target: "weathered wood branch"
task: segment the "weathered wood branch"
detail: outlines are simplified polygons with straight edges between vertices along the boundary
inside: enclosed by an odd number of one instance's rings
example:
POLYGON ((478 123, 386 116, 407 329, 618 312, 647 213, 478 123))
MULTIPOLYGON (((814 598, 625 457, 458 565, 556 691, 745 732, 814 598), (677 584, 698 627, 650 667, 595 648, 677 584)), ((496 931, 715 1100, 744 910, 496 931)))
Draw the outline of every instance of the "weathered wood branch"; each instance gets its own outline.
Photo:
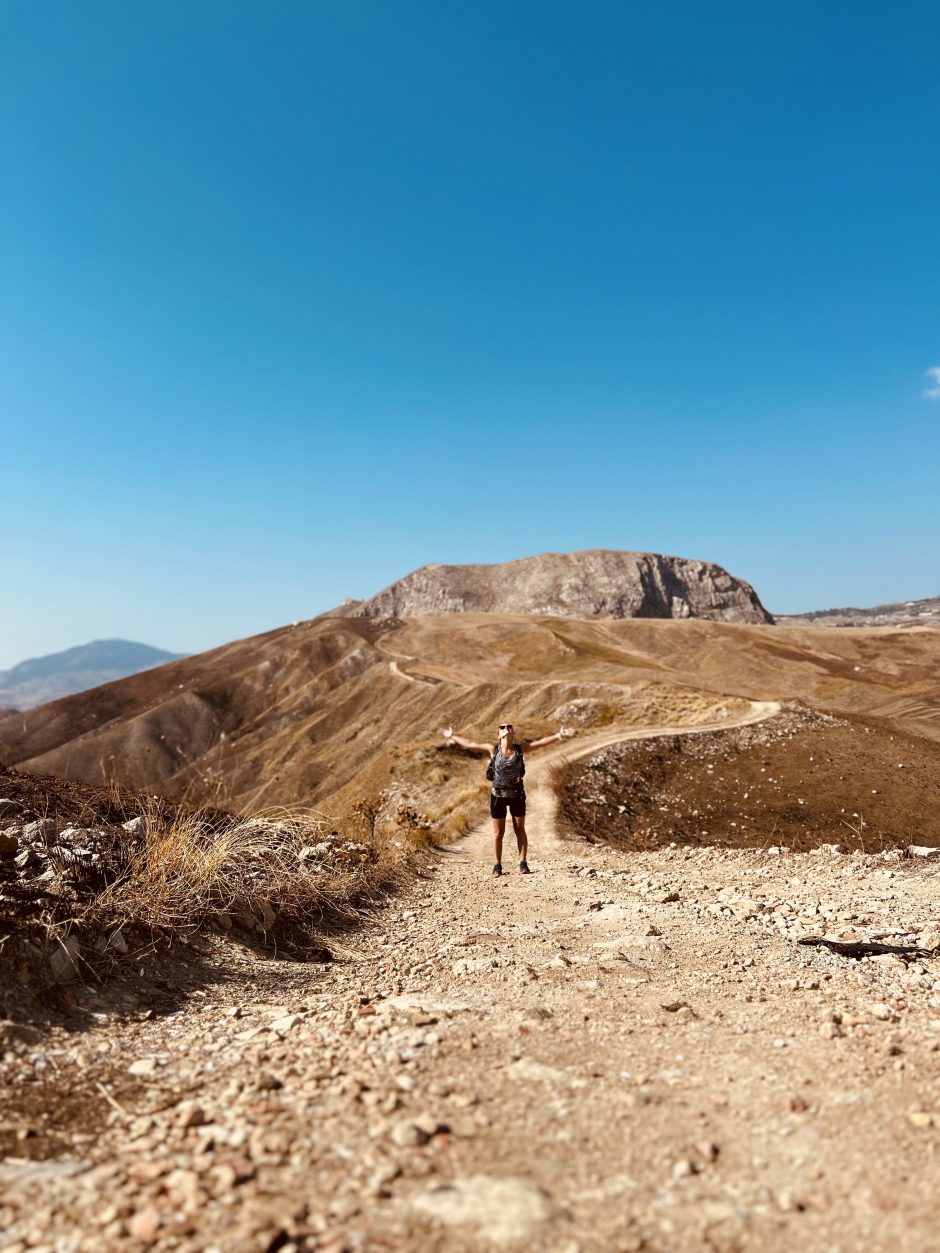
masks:
POLYGON ((894 955, 906 960, 935 958, 939 954, 936 948, 928 949, 913 945, 895 945, 871 941, 836 941, 817 936, 808 936, 799 938, 798 944, 825 947, 839 955, 855 959, 859 959, 867 956, 894 955))

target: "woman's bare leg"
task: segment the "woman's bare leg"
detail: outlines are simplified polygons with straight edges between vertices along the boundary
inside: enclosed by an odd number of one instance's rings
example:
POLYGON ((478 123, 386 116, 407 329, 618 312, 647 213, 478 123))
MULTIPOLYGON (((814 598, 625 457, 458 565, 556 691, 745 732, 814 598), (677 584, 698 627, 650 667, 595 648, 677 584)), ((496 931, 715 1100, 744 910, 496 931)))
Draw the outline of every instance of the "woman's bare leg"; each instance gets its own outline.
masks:
POLYGON ((505 819, 497 819, 493 818, 494 852, 494 863, 501 864, 502 858, 502 849, 506 823, 505 819))
POLYGON ((524 816, 517 817, 513 816, 512 821, 517 840, 519 858, 520 862, 527 860, 527 836, 524 816))

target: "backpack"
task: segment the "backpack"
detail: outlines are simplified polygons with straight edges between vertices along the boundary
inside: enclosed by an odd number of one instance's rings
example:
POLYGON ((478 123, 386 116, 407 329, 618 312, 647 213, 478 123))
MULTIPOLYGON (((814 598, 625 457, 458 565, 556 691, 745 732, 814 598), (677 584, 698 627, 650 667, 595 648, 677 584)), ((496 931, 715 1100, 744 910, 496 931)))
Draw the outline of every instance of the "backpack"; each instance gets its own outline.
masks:
MULTIPOLYGON (((499 751, 499 742, 497 742, 486 770, 486 779, 492 783, 495 779, 495 765, 496 757, 499 751)), ((521 746, 518 742, 514 744, 514 751, 519 754, 521 765, 521 773, 520 778, 524 777, 525 773, 525 769, 524 754, 521 746)))

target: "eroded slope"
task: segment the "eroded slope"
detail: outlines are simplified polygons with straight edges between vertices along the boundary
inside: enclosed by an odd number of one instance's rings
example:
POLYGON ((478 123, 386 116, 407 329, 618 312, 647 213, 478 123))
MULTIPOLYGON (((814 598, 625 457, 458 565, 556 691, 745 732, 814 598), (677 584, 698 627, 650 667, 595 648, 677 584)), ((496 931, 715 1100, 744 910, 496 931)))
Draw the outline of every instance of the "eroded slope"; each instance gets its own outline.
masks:
POLYGON ((584 726, 693 723, 738 700, 795 699, 819 710, 889 721, 899 729, 940 739, 940 698, 935 679, 940 663, 940 631, 843 630, 749 626, 699 621, 590 621, 522 615, 464 614, 389 622, 325 617, 235 643, 0 721, 0 757, 22 768, 96 782, 108 780, 189 800, 240 807, 299 802, 328 808, 337 799, 377 791, 393 779, 418 779, 426 772, 426 756, 439 742, 435 729, 449 722, 473 737, 488 738, 502 715, 511 716, 525 736, 537 736, 570 719, 570 702, 584 700, 591 706, 584 726))

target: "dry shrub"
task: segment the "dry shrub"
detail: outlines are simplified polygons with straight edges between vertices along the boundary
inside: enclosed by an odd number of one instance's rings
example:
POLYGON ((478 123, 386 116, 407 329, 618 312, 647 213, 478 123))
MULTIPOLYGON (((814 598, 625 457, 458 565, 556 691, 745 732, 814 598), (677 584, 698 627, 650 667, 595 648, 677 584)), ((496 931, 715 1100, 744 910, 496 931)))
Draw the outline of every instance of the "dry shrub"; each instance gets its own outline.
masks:
POLYGON ((403 802, 398 805, 395 816, 395 822, 411 844, 424 847, 428 846, 432 843, 431 830, 431 821, 425 813, 419 812, 412 806, 403 802))
POLYGON ((669 835, 663 835, 648 825, 633 827, 625 838, 625 847, 634 852, 650 852, 662 847, 665 843, 669 843, 669 835))
POLYGON ((478 807, 481 798, 484 794, 488 795, 491 789, 491 785, 487 780, 476 785, 461 790, 454 799, 453 803, 453 807, 464 806, 470 803, 478 807))
POLYGON ((353 806, 353 813, 364 828, 365 832, 370 840, 374 840, 378 820, 381 814, 382 806, 382 797, 375 795, 368 795, 358 800, 353 806))
POLYGON ((223 823, 200 812, 163 817, 145 816, 141 834, 130 837, 123 874, 96 897, 90 911, 104 918, 118 918, 162 930, 184 926, 194 927, 227 915, 258 924, 267 933, 278 918, 313 927, 328 914, 350 908, 356 899, 387 881, 403 858, 392 842, 373 837, 368 843, 344 839, 325 816, 314 812, 278 810, 250 817, 232 817, 223 823))
POLYGON ((462 789, 452 800, 448 806, 442 808, 435 816, 440 837, 448 843, 460 838, 472 830, 485 815, 484 799, 490 792, 490 783, 485 781, 476 785, 462 789))
POLYGON ((445 838, 449 841, 457 840, 473 829, 475 823, 469 812, 462 808, 453 810, 444 822, 443 831, 445 838))

